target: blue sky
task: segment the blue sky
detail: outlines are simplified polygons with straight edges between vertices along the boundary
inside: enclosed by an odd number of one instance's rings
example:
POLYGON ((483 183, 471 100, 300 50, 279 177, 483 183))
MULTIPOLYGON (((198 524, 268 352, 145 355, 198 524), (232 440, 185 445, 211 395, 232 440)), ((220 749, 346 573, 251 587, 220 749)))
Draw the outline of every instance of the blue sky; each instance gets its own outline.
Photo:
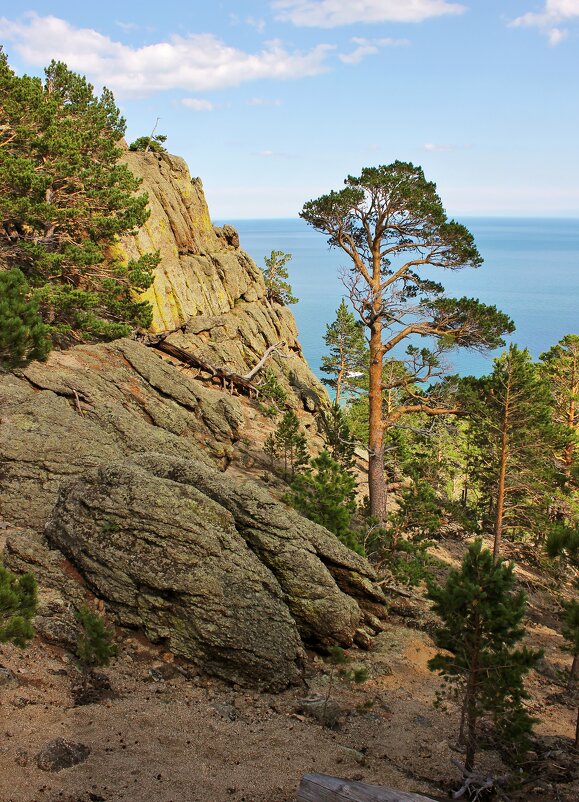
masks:
POLYGON ((201 175, 214 219, 296 216, 305 201, 341 186, 344 177, 368 166, 400 159, 423 165, 428 178, 435 181, 449 213, 460 215, 579 217, 579 0, 261 0, 209 2, 104 0, 94 3, 14 0, 0 15, 0 38, 16 71, 39 74, 52 58, 64 60, 73 69, 87 75, 96 86, 110 86, 128 121, 128 140, 151 131, 158 116, 170 151, 186 158, 193 175, 201 175))

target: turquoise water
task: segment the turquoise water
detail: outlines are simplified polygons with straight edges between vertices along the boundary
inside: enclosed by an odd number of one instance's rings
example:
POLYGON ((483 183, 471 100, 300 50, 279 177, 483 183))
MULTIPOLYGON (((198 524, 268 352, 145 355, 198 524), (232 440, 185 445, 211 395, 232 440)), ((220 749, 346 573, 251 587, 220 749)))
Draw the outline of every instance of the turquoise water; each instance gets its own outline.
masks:
MULTIPOLYGON (((511 316, 517 327, 511 339, 537 357, 567 333, 579 333, 579 221, 570 219, 460 218, 470 230, 485 261, 482 267, 454 272, 438 270, 433 272, 451 295, 475 297, 488 304, 493 304, 511 316)), ((242 248, 249 253, 259 266, 263 266, 263 258, 274 249, 294 254, 288 265, 290 282, 299 302, 291 307, 297 322, 303 351, 310 365, 317 373, 325 347, 323 340, 326 324, 334 320, 336 310, 345 292, 338 275, 340 267, 349 267, 347 256, 340 251, 329 249, 324 236, 314 231, 300 219, 226 221, 237 227, 242 248)), ((451 355, 452 368, 459 373, 481 375, 488 372, 492 364, 492 357, 462 350, 451 355)))

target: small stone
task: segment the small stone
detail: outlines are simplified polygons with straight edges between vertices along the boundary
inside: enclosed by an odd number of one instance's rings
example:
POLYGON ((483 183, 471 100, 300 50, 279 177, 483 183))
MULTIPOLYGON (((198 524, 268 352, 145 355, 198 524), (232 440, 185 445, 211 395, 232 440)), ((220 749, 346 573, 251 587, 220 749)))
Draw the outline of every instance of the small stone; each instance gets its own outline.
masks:
POLYGON ((358 628, 355 632, 354 637, 354 641, 357 646, 362 649, 366 651, 370 649, 372 642, 372 638, 368 631, 362 628, 358 628))
POLYGON ((223 718, 231 721, 235 721, 238 717, 238 713, 236 709, 231 705, 227 704, 219 704, 219 703, 212 706, 215 711, 223 718))
POLYGON ((14 672, 7 668, 0 666, 0 687, 3 688, 14 687, 18 686, 19 682, 17 677, 14 672))
POLYGON ((366 762, 366 755, 362 752, 352 748, 344 746, 338 746, 342 757, 348 757, 354 760, 358 764, 363 766, 366 762))
POLYGON ((61 738, 58 738, 45 745, 36 757, 36 761, 39 768, 44 771, 57 772, 83 762, 87 759, 91 751, 89 747, 81 743, 68 742, 61 738))

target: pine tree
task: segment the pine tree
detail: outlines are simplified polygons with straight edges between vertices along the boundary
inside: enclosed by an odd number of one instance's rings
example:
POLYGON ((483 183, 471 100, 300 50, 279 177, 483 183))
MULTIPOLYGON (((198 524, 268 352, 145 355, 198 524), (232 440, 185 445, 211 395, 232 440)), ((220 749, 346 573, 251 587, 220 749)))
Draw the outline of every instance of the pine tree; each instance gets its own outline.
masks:
POLYGON ((288 276, 288 271, 285 265, 292 259, 292 255, 281 252, 273 249, 269 257, 264 257, 265 267, 263 271, 265 282, 267 299, 271 302, 275 302, 282 305, 295 304, 299 300, 293 295, 291 285, 287 282, 288 276))
POLYGON ((291 484, 291 492, 287 494, 286 499, 291 505, 309 519, 324 526, 352 549, 362 554, 362 550, 351 528, 351 521, 356 509, 355 493, 356 489, 356 479, 324 450, 319 456, 311 460, 309 468, 295 476, 291 484))
POLYGON ((367 386, 368 360, 368 347, 365 339, 362 325, 357 323, 353 313, 349 311, 343 298, 336 312, 336 320, 331 324, 327 325, 324 340, 330 351, 329 355, 322 357, 321 371, 330 375, 332 378, 322 379, 323 383, 335 390, 335 401, 338 406, 345 395, 349 395, 360 389, 361 385, 360 379, 366 379, 367 386))
POLYGON ((9 571, 0 562, 0 644, 11 642, 20 647, 25 647, 35 634, 31 623, 36 613, 38 603, 37 596, 37 585, 34 577, 30 572, 18 576, 9 571))
POLYGON ((482 718, 491 718, 497 745, 512 759, 517 760, 525 750, 533 722, 522 705, 527 696, 523 683, 524 675, 535 665, 542 653, 525 647, 515 648, 524 636, 523 620, 526 604, 524 592, 514 592, 514 565, 499 560, 495 562, 492 554, 479 540, 470 545, 459 570, 452 569, 444 586, 429 582, 428 596, 434 603, 434 610, 442 619, 443 625, 434 632, 436 647, 444 650, 429 661, 430 670, 439 672, 450 687, 458 688, 462 698, 460 740, 466 744, 466 769, 472 772, 480 740, 482 718))
POLYGON ((512 532, 520 536, 528 534, 538 537, 545 529, 550 501, 558 480, 556 454, 564 440, 564 433, 552 420, 550 391, 528 352, 512 345, 495 362, 493 374, 480 380, 466 380, 463 384, 463 401, 469 415, 470 424, 479 458, 476 471, 485 516, 493 521, 494 539, 494 557, 498 558, 504 532, 512 532))
POLYGON ((300 217, 326 236, 330 247, 341 249, 348 257, 350 268, 341 274, 351 302, 365 330, 369 344, 368 395, 368 485, 371 516, 383 522, 386 514, 385 435, 394 422, 404 415, 418 411, 434 416, 455 413, 455 404, 440 404, 436 380, 445 373, 443 356, 450 350, 461 347, 489 350, 503 344, 502 333, 513 330, 513 324, 503 313, 474 299, 447 297, 441 284, 433 280, 435 270, 457 270, 482 265, 472 234, 464 226, 448 219, 434 183, 427 181, 421 167, 397 161, 391 164, 363 169, 359 176, 347 176, 343 187, 304 204, 300 217), (402 385, 384 384, 384 366, 397 348, 409 342, 402 385), (397 386, 423 388, 419 394, 409 392, 408 401, 395 408, 396 418, 389 417, 383 395, 397 386), (411 341, 429 337, 430 347, 421 349, 411 341))
POLYGON ((93 668, 108 665, 117 652, 117 648, 113 641, 114 634, 113 630, 107 627, 103 619, 97 614, 91 611, 87 606, 82 606, 76 614, 81 630, 77 642, 76 654, 82 671, 83 681, 83 692, 87 691, 90 674, 93 668))
POLYGON ((262 380, 259 385, 259 395, 261 399, 271 402, 270 410, 276 415, 283 407, 287 399, 287 393, 280 384, 275 373, 271 368, 267 368, 264 372, 262 380))
POLYGON ((153 270, 159 260, 158 254, 147 254, 126 264, 114 260, 110 250, 118 237, 141 226, 148 217, 147 195, 136 193, 140 182, 119 159, 123 151, 119 145, 126 126, 109 90, 105 88, 98 99, 86 79, 72 72, 62 63, 52 62, 45 72, 45 80, 13 73, 4 55, 0 59, 0 260, 8 268, 20 268, 30 285, 32 297, 55 342, 63 346, 75 342, 108 339, 128 334, 134 326, 149 326, 152 314, 150 304, 134 297, 152 283, 153 270))
POLYGON ((300 432, 298 416, 291 410, 286 412, 277 428, 274 436, 277 453, 283 464, 283 474, 286 481, 293 481, 298 471, 308 463, 309 457, 306 438, 304 433, 300 432))
MULTIPOLYGON (((579 526, 570 527, 563 524, 559 524, 550 531, 546 544, 547 555, 552 559, 558 557, 564 560, 576 569, 579 569, 579 526)), ((579 599, 573 599, 569 604, 565 605, 563 615, 563 627, 562 632, 563 636, 570 644, 568 650, 574 655, 569 676, 568 689, 578 693, 577 680, 579 673, 579 599)), ((578 700, 575 739, 575 749, 579 751, 579 702, 578 700)), ((575 589, 579 592, 579 579, 575 580, 575 589)))
POLYGON ((569 643, 568 649, 573 656, 572 664, 569 674, 568 689, 575 689, 579 675, 579 600, 573 599, 564 606, 562 635, 569 643))
POLYGON ((166 153, 167 151, 163 143, 167 140, 167 136, 159 134, 157 135, 139 137, 129 145, 129 150, 134 152, 137 151, 151 151, 155 153, 166 153))
POLYGON ((51 346, 47 328, 43 323, 38 310, 38 303, 30 298, 29 286, 22 272, 15 268, 0 273, 0 370, 7 370, 22 366, 32 359, 42 360, 46 358, 51 346))
POLYGON ((563 451, 562 458, 568 483, 573 483, 573 470, 576 465, 579 457, 579 335, 569 334, 564 337, 548 351, 540 356, 542 371, 550 386, 553 398, 553 409, 554 419, 568 430, 569 436, 563 451))
POLYGON ((325 446, 334 460, 340 463, 342 467, 349 471, 354 467, 354 456, 356 445, 356 440, 351 432, 344 409, 335 401, 330 408, 321 410, 319 414, 318 419, 325 446))

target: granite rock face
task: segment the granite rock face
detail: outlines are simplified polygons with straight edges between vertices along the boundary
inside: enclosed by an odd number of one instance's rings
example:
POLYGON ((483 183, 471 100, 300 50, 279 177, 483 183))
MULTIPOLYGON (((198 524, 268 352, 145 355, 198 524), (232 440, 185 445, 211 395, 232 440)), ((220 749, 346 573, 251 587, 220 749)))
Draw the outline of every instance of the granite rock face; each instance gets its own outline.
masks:
POLYGON ((64 483, 47 530, 48 539, 70 559, 121 625, 142 628, 151 641, 164 643, 171 652, 187 658, 214 674, 238 683, 281 689, 299 677, 299 662, 302 652, 300 638, 278 582, 254 554, 235 527, 231 514, 192 486, 156 477, 135 466, 116 462, 64 483))
MULTIPOLYGON (((243 375, 253 367, 268 347, 281 341, 286 344, 283 352, 273 358, 270 365, 287 391, 301 403, 311 403, 312 396, 325 399, 325 391, 303 358, 293 315, 288 308, 267 300, 262 272, 249 255, 240 249, 239 237, 233 226, 214 227, 211 222, 200 178, 191 178, 184 159, 166 154, 127 151, 124 158, 133 173, 142 179, 141 190, 148 192, 151 215, 137 235, 124 238, 116 250, 120 259, 135 258, 143 252, 159 251, 161 258, 152 287, 143 295, 153 306, 153 332, 168 331, 184 326, 185 332, 172 335, 171 340, 178 346, 192 350, 204 361, 243 375)), ((260 260, 265 254, 254 254, 260 260)))
MULTIPOLYGON (((48 640, 73 648, 77 632, 74 611, 94 594, 120 626, 142 629, 149 638, 208 672, 243 685, 278 690, 299 679, 305 646, 367 644, 384 616, 384 600, 370 565, 325 530, 276 500, 264 484, 248 480, 243 460, 237 459, 266 424, 257 401, 242 399, 201 381, 141 342, 125 339, 105 344, 79 346, 0 377, 0 515, 9 525, 3 559, 11 570, 35 572, 40 586, 39 632, 48 640)), ((150 293, 156 331, 181 327, 170 339, 208 363, 241 373, 248 372, 271 344, 286 343, 270 363, 289 393, 288 400, 316 428, 312 415, 325 393, 302 357, 291 311, 266 301, 262 273, 241 249, 235 229, 212 227, 199 180, 190 178, 184 161, 164 154, 127 153, 126 159, 149 193, 152 215, 142 231, 118 245, 125 257, 158 248, 162 258, 150 293)))
POLYGON ((5 552, 6 565, 14 570, 32 570, 38 576, 46 599, 41 608, 41 630, 50 639, 70 643, 75 636, 72 610, 84 601, 86 591, 71 580, 71 569, 79 573, 87 588, 104 602, 120 624, 143 629, 150 638, 214 674, 245 685, 280 688, 297 679, 304 644, 321 647, 336 642, 348 647, 367 626, 376 628, 376 615, 384 615, 383 598, 368 563, 341 544, 332 534, 275 500, 264 486, 228 475, 228 455, 243 431, 244 405, 240 399, 200 383, 140 343, 123 339, 106 345, 80 347, 52 355, 46 364, 34 363, 19 373, 0 377, 0 501, 3 517, 28 531, 11 533, 5 552), (70 568, 62 573, 65 557, 70 568))

